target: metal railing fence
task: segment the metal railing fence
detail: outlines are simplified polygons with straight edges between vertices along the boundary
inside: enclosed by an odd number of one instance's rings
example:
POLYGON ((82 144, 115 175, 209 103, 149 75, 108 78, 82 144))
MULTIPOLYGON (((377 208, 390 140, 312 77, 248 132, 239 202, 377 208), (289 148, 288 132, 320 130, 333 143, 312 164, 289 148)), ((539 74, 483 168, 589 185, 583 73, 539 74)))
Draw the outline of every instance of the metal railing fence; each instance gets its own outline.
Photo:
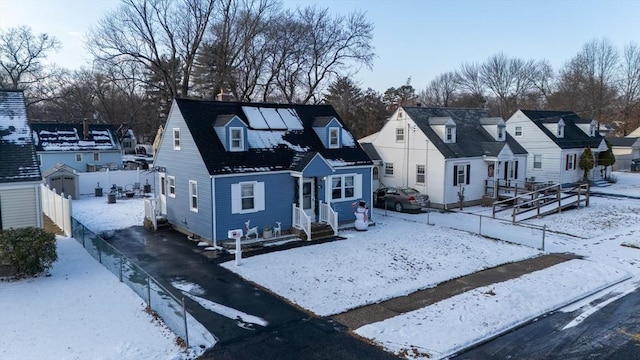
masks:
POLYGON ((90 255, 98 261, 121 281, 127 285, 144 300, 148 308, 160 317, 166 326, 176 334, 189 346, 187 315, 184 298, 178 299, 156 280, 140 267, 114 247, 74 218, 72 218, 72 235, 86 250, 90 255))

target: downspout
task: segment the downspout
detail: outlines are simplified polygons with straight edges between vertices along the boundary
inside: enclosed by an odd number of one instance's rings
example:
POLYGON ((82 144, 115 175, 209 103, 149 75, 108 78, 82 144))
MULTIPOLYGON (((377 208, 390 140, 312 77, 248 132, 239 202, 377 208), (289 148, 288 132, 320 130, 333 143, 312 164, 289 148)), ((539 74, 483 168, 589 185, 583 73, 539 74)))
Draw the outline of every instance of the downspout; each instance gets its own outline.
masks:
POLYGON ((443 178, 443 191, 444 189, 443 198, 443 204, 444 210, 448 210, 447 198, 448 190, 446 184, 447 184, 448 162, 445 158, 444 163, 444 167, 445 175, 443 178))
MULTIPOLYGON (((36 193, 36 196, 38 200, 36 201, 37 221, 37 227, 39 228, 43 228, 43 220, 41 198, 42 194, 41 193, 41 185, 39 184, 35 184, 37 185, 34 185, 36 193)), ((1 230, 1 225, 0 228, 1 230)))
POLYGON ((211 214, 212 234, 211 238, 213 242, 213 247, 217 249, 216 230, 217 226, 216 222, 215 189, 215 178, 212 176, 210 176, 211 201, 211 214))

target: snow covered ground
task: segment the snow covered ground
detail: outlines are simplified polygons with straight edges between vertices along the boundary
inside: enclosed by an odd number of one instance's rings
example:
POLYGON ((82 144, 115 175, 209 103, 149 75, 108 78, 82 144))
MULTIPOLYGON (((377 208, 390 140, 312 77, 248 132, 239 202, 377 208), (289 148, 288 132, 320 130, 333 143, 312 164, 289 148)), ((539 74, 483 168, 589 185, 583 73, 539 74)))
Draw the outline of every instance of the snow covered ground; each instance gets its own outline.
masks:
MULTIPOLYGON (((468 292, 424 308, 377 323, 367 325, 354 331, 395 353, 410 358, 443 358, 461 349, 549 311, 561 307, 626 279, 631 279, 609 291, 625 291, 640 286, 640 250, 620 245, 637 242, 640 237, 640 200, 615 197, 606 198, 592 197, 590 206, 516 224, 486 219, 480 225, 478 214, 490 216, 490 208, 477 207, 465 209, 464 213, 399 214, 376 209, 373 215, 377 225, 364 232, 342 232, 346 240, 246 258, 240 266, 228 261, 224 266, 319 315, 330 315, 352 308, 405 294, 488 267, 536 255, 542 244, 541 226, 546 225, 545 248, 546 252, 570 252, 586 256, 585 260, 574 260, 513 280, 468 292), (483 234, 499 234, 499 239, 509 239, 531 247, 493 241, 455 229, 476 231, 481 226, 483 234)), ((640 174, 618 173, 618 183, 608 188, 597 188, 599 192, 628 195, 640 197, 640 174)))
MULTIPOLYGON (((409 358, 441 357, 554 308, 560 307, 628 276, 633 278, 607 291, 623 293, 640 285, 640 250, 623 244, 637 244, 640 238, 640 199, 592 197, 590 207, 526 221, 517 226, 484 218, 479 225, 477 214, 487 215, 488 208, 476 207, 465 209, 463 213, 403 214, 376 209, 373 215, 377 225, 364 232, 349 231, 341 233, 345 240, 272 253, 244 259, 240 267, 231 262, 225 266, 318 314, 327 315, 434 286, 441 282, 485 268, 534 256, 540 253, 540 226, 547 225, 545 252, 571 252, 586 256, 586 260, 574 260, 509 281, 474 290, 418 310, 360 328, 356 332, 391 351, 409 358), (524 246, 492 240, 451 228, 474 231, 480 224, 483 234, 497 234, 531 246, 524 246)), ((175 345, 175 336, 145 313, 142 300, 94 260, 72 239, 58 238, 59 261, 55 263, 50 276, 15 282, 0 282, 0 358, 62 358, 177 359, 193 357, 175 345)), ((141 199, 124 199, 108 205, 105 198, 86 197, 73 202, 74 216, 94 231, 101 232, 143 224, 143 204, 141 199)), ((594 191, 640 197, 640 174, 616 173, 618 184, 594 191)), ((195 343, 215 344, 214 337, 202 328, 195 343)), ((202 305, 234 316, 235 310, 219 304, 206 304, 202 298, 202 305)), ((173 284, 185 292, 198 284, 173 284)), ((585 302, 565 308, 574 311, 585 302)), ((263 320, 258 318, 253 321, 259 325, 263 320)))
MULTIPOLYGON (((145 304, 135 293, 89 255, 74 238, 57 237, 58 261, 53 265, 49 276, 9 282, 0 282, 0 359, 8 359, 187 359, 197 357, 203 350, 196 346, 187 352, 177 345, 175 335, 145 311, 145 304)), ((189 318, 190 338, 193 343, 212 345, 216 342, 198 322, 189 318)))
MULTIPOLYGON (((187 351, 176 344, 176 335, 146 312, 143 300, 134 292, 88 254, 75 239, 58 236, 57 241, 58 261, 54 263, 49 276, 10 282, 0 280, 0 359, 194 359, 217 341, 205 328, 192 317, 188 316, 190 347, 187 351)), ((141 199, 120 200, 113 204, 106 204, 106 197, 86 197, 73 202, 72 209, 75 217, 95 232, 103 232, 142 224, 143 214, 143 203, 141 199)))

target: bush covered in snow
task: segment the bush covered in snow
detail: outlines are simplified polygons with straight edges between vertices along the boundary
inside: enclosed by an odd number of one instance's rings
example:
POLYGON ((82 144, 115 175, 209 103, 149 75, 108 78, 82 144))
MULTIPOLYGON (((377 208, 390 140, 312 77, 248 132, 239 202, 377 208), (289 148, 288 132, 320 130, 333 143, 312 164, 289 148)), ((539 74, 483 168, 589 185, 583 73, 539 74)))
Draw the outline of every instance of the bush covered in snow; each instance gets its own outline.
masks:
POLYGON ((29 227, 28 228, 12 229, 0 231, 0 264, 9 266, 15 276, 19 277, 30 276, 34 276, 48 270, 57 259, 55 234, 45 233, 44 229, 29 227))

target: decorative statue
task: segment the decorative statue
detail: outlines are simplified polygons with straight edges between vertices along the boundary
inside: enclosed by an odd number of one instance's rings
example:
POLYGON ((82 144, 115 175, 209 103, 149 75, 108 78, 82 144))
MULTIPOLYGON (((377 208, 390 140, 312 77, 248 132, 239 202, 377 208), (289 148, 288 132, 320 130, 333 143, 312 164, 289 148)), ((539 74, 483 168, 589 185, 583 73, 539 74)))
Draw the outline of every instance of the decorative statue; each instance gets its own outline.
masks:
POLYGON ((369 209, 364 201, 360 201, 352 204, 354 216, 356 217, 354 224, 356 230, 362 231, 366 231, 368 228, 368 215, 369 209))

